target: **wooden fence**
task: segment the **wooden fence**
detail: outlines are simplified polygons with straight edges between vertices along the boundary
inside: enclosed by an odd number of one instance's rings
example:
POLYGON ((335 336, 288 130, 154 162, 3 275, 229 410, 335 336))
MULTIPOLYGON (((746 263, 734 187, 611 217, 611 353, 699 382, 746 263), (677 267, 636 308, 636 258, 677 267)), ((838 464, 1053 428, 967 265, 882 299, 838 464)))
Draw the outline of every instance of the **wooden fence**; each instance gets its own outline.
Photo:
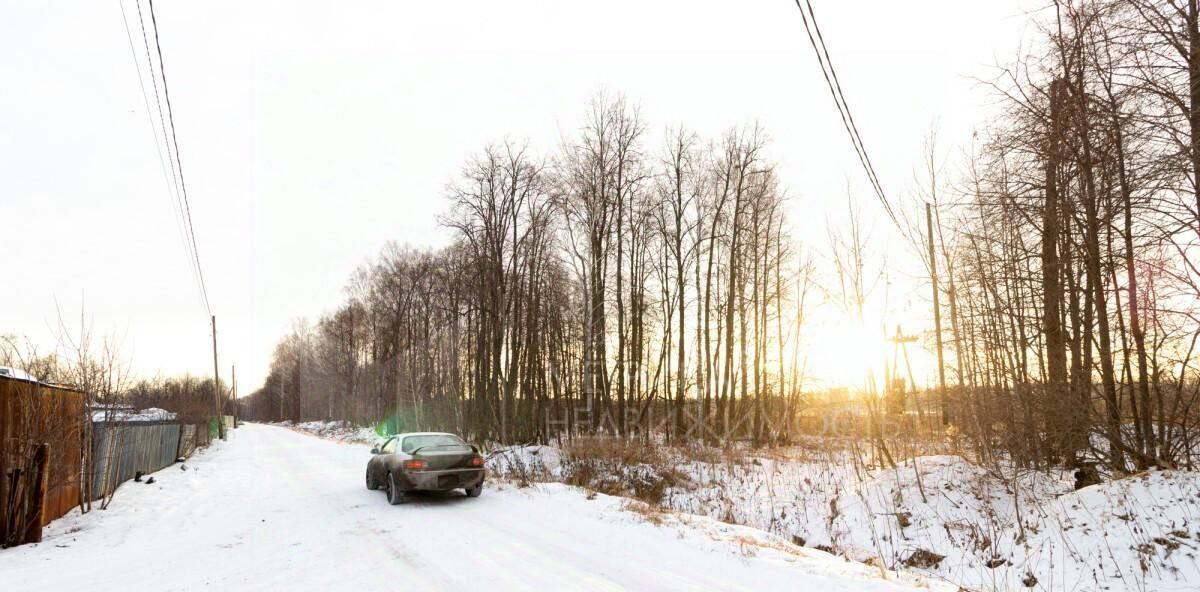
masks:
POLYGON ((0 547, 39 539, 41 527, 68 512, 80 502, 83 453, 83 424, 85 401, 83 393, 72 389, 0 376, 0 547))

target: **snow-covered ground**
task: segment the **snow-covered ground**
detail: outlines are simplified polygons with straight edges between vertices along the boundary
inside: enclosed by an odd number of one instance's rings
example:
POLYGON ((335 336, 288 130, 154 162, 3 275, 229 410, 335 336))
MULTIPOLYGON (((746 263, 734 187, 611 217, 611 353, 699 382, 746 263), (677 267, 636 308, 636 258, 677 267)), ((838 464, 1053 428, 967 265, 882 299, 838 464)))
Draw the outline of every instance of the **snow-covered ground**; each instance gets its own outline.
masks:
MULTIPOLYGON (((1072 481, 1031 472, 996 475, 957 456, 924 456, 891 470, 872 470, 854 463, 851 455, 833 450, 782 450, 760 455, 745 451, 723 458, 720 450, 688 455, 669 448, 667 467, 683 472, 687 478, 667 489, 661 503, 674 510, 755 527, 805 546, 827 550, 854 560, 924 575, 971 590, 1102 590, 1119 591, 1200 590, 1200 474, 1186 471, 1154 471, 1074 491, 1072 481), (719 462, 699 462, 705 455, 719 462)), ((540 446, 498 451, 495 464, 536 481, 564 479, 572 461, 555 448, 540 446)))
POLYGON ((646 514, 630 510, 628 501, 551 483, 529 488, 488 488, 480 499, 469 499, 459 493, 419 497, 408 506, 388 506, 381 492, 366 491, 362 480, 369 447, 323 439, 279 427, 247 424, 188 461, 156 472, 154 484, 126 483, 108 510, 69 515, 49 525, 44 542, 0 551, 0 572, 4 590, 357 590, 725 590, 870 591, 953 588, 883 571, 795 545, 763 531, 697 516, 646 514))
POLYGON ((1013 590, 1027 588, 1043 590, 1200 590, 1200 564, 1197 559, 1200 523, 1200 474, 1176 471, 1154 471, 1073 491, 1069 485, 1032 472, 1002 479, 955 456, 918 458, 921 479, 911 463, 878 473, 837 499, 837 514, 832 521, 831 535, 846 555, 862 559, 878 555, 885 565, 933 575, 975 590, 1013 590))

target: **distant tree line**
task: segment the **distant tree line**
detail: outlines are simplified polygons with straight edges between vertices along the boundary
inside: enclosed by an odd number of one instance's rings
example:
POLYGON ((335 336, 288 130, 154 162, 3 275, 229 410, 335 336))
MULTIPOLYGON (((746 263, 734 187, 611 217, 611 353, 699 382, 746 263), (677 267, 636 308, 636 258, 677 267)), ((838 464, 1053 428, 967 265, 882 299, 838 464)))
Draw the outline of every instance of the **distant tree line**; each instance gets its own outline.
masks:
POLYGON ((439 426, 506 441, 545 438, 546 419, 566 417, 581 429, 605 427, 627 435, 653 404, 679 422, 686 401, 695 401, 714 417, 749 415, 759 437, 765 429, 758 417, 769 400, 792 409, 797 404, 802 378, 786 358, 800 326, 794 294, 808 273, 797 265, 775 166, 764 156, 765 134, 758 128, 734 129, 710 143, 683 129, 669 130, 659 146, 652 147, 644 120, 623 98, 595 99, 577 136, 549 158, 535 155, 529 147, 511 142, 487 147, 471 160, 450 188, 444 224, 454 235, 454 244, 438 251, 388 245, 375 263, 357 271, 347 287, 347 302, 311 326, 301 322, 277 345, 269 378, 246 405, 250 416, 271 419, 347 418, 362 422, 398 417, 412 425, 439 426))
MULTIPOLYGON (((772 419, 793 417, 810 403, 801 350, 814 291, 859 323, 883 271, 853 208, 848 228, 830 232, 820 270, 790 230, 785 197, 762 130, 742 127, 708 140, 679 127, 654 138, 637 110, 620 98, 594 100, 578 132, 549 156, 512 142, 482 149, 450 186, 444 224, 455 236, 450 247, 430 251, 392 245, 349 281, 345 303, 313 324, 299 322, 277 346, 266 384, 244 403, 257 419, 340 419, 462 431, 480 439, 541 440, 557 429, 638 432, 646 413, 666 414, 658 429, 677 439, 692 417, 760 444, 782 436, 772 419)), ((1056 3, 1053 17, 1039 19, 1040 38, 991 82, 1003 111, 983 126, 949 184, 931 146, 925 185, 901 205, 903 233, 928 267, 936 262, 938 300, 945 360, 945 422, 926 422, 927 436, 962 438, 979 458, 1012 460, 1025 467, 1098 462, 1116 472, 1193 462, 1200 390, 1194 353, 1200 333, 1200 48, 1196 3, 1168 0, 1056 3), (923 201, 932 205, 930 227, 924 218, 923 201)), ((888 376, 865 400, 892 394, 895 376, 888 376)), ((921 336, 932 349, 935 334, 921 336)))
MULTIPOLYGON (((84 325, 76 335, 61 327, 60 346, 54 351, 41 351, 32 343, 16 337, 0 335, 0 365, 18 369, 41 382, 72 387, 83 391, 87 408, 99 411, 128 407, 134 409, 159 408, 175 413, 180 421, 187 423, 199 423, 213 416, 217 403, 213 390, 213 379, 188 375, 145 377, 135 377, 122 357, 120 344, 111 338, 92 339, 91 328, 84 325)), ((222 381, 220 385, 221 407, 224 414, 233 414, 236 406, 231 399, 229 386, 222 381)))

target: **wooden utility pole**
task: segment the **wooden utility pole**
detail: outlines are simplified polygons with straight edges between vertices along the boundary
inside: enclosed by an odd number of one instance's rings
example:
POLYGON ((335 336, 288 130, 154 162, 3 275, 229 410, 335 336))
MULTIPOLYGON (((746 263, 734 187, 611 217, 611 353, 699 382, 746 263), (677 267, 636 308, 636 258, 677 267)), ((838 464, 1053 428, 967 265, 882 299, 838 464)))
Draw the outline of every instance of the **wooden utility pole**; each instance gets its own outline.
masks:
POLYGON ((945 378, 942 329, 940 314, 938 280, 934 239, 932 208, 931 204, 926 203, 926 210, 928 241, 928 255, 929 259, 932 291, 932 299, 935 327, 935 336, 939 383, 939 398, 940 412, 942 425, 949 425, 948 406, 945 378))
POLYGON ((218 432, 219 436, 222 440, 226 439, 223 418, 221 396, 219 384, 219 371, 217 351, 217 332, 215 315, 211 316, 212 328, 213 359, 214 369, 214 374, 213 378, 214 382, 214 398, 215 414, 218 425, 218 432))
POLYGON ((234 426, 236 429, 239 415, 239 406, 237 400, 236 365, 231 365, 231 401, 233 404, 234 426))

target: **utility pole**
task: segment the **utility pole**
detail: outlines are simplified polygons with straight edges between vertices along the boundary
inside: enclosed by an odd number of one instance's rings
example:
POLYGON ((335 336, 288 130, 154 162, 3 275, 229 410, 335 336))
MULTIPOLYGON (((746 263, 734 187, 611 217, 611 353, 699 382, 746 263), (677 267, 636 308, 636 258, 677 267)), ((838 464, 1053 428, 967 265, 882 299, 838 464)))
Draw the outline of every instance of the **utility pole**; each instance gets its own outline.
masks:
POLYGON ((947 395, 945 381, 942 330, 940 314, 938 281, 935 249, 934 242, 932 206, 926 202, 926 209, 928 240, 928 253, 930 265, 936 345, 939 380, 939 400, 942 425, 949 424, 947 395))
MULTIPOLYGON (((916 389, 907 352, 907 344, 917 342, 917 337, 904 334, 901 328, 898 324, 894 336, 887 340, 893 342, 893 349, 891 362, 889 366, 885 366, 885 396, 890 404, 888 410, 898 415, 903 415, 906 405, 905 400, 906 391, 911 390, 915 398, 916 389), (898 378, 897 362, 902 354, 905 360, 907 372, 907 389, 904 385, 903 378, 898 378)), ((923 418, 923 412, 918 400, 916 404, 919 416, 923 418)))
POLYGON ((214 401, 216 418, 218 423, 218 431, 220 439, 226 439, 222 410, 222 405, 219 381, 219 371, 217 351, 217 332, 215 314, 211 318, 212 326, 214 377, 214 401))
POLYGON ((231 402, 233 403, 234 425, 235 429, 237 427, 238 419, 240 415, 237 397, 236 366, 237 365, 231 365, 231 380, 232 384, 231 391, 231 402))

